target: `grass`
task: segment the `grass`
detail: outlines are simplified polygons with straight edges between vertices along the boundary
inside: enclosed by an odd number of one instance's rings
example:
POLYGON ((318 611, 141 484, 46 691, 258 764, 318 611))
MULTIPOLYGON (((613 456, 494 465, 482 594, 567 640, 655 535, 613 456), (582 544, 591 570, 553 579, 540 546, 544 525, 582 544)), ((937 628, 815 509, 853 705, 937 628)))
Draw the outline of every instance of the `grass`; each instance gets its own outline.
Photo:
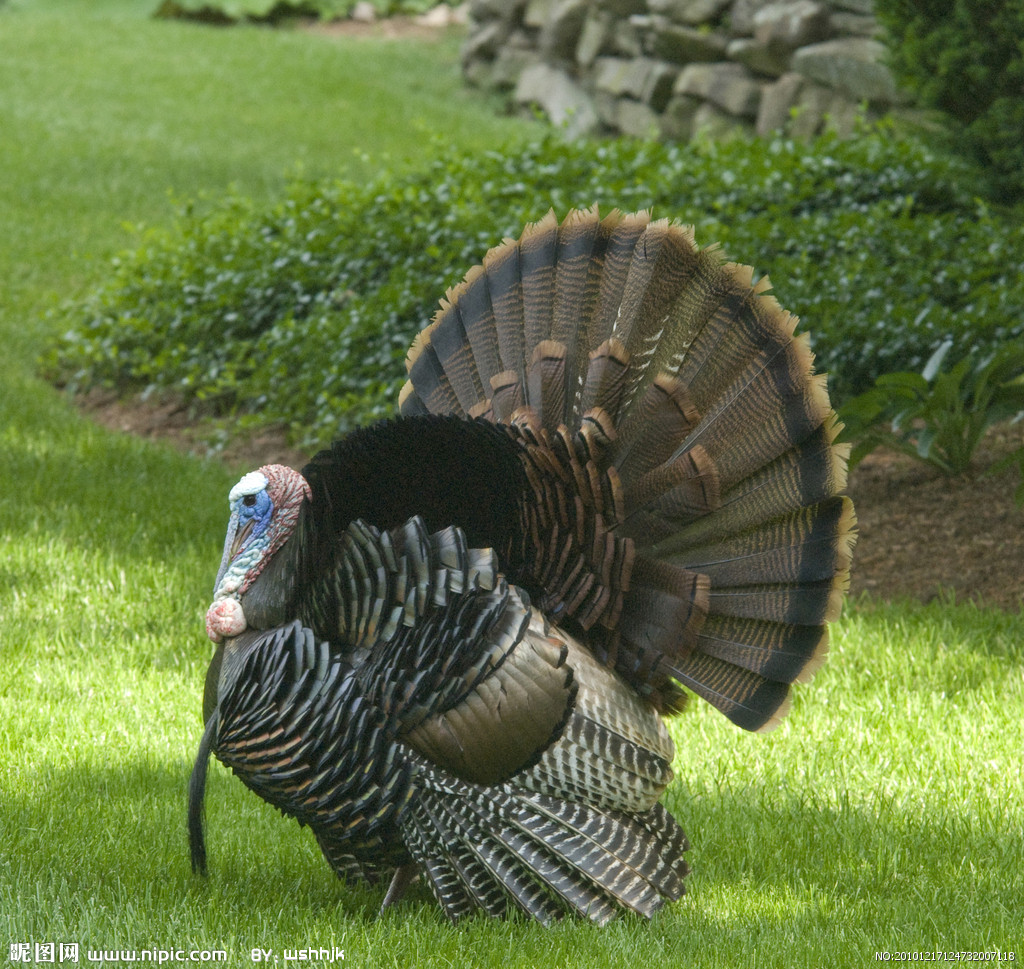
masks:
POLYGON ((602 930, 572 923, 551 929, 474 920, 453 930, 422 892, 384 919, 374 918, 380 895, 336 883, 306 832, 272 812, 219 767, 212 769, 206 807, 212 873, 205 882, 189 872, 184 820, 185 785, 200 732, 199 707, 208 649, 201 626, 223 534, 225 494, 235 472, 94 427, 34 375, 34 360, 49 335, 44 310, 101 278, 107 259, 127 241, 121 224, 169 220, 169 195, 215 194, 231 183, 259 198, 274 194, 296 162, 314 174, 359 171, 387 154, 395 165, 413 163, 428 132, 443 130, 470 150, 521 131, 460 91, 452 47, 353 42, 257 29, 220 30, 148 20, 149 3, 13 0, 0 10, 0 204, 6 217, 0 239, 0 469, 0 954, 9 942, 78 942, 82 951, 108 949, 222 949, 232 965, 252 965, 252 951, 337 946, 358 966, 857 966, 875 962, 875 951, 974 950, 1024 953, 1019 901, 1024 895, 1024 789, 1020 767, 1024 713, 1024 618, 939 602, 926 607, 855 604, 837 630, 831 660, 779 731, 766 738, 745 736, 697 704, 675 724, 678 778, 666 798, 694 842, 689 896, 647 924, 626 918, 602 930), (407 91, 416 76, 431 79, 419 96, 407 91))

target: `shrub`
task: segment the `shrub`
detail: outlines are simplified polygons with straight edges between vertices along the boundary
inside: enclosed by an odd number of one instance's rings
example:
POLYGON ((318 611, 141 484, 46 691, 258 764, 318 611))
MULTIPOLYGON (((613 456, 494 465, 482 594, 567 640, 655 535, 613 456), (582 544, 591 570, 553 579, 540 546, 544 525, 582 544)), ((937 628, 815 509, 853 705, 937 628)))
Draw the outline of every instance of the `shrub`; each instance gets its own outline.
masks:
POLYGON ((838 399, 868 389, 879 374, 891 370, 918 370, 947 338, 992 347, 1024 332, 1024 229, 977 205, 960 186, 967 181, 956 165, 911 141, 899 142, 883 131, 845 142, 826 136, 809 145, 790 141, 672 146, 626 141, 568 144, 553 135, 522 147, 465 157, 440 149, 423 169, 398 176, 385 172, 368 184, 296 182, 276 205, 262 210, 239 198, 186 205, 169 231, 142 234, 136 249, 118 259, 106 284, 86 300, 61 311, 66 333, 46 360, 51 375, 77 389, 101 383, 122 389, 167 388, 221 411, 289 424, 303 443, 319 442, 356 423, 389 412, 404 374, 402 361, 413 334, 432 317, 440 296, 495 243, 553 208, 561 216, 571 207, 653 208, 658 215, 696 223, 698 241, 724 243, 730 257, 773 272, 778 297, 788 309, 803 316, 814 338, 820 368, 829 370, 838 399))
MULTIPOLYGON (((1024 418, 1024 346, 1013 342, 985 355, 970 351, 946 370, 943 363, 954 344, 947 341, 936 352, 921 373, 905 372, 880 375, 872 389, 846 403, 841 411, 846 436, 854 442, 852 464, 882 443, 931 464, 949 475, 966 472, 986 430, 995 423, 1024 418)), ((1000 463, 1000 467, 1018 463, 1024 471, 1024 448, 1019 448, 1000 463)), ((1016 493, 1018 502, 1024 501, 1024 482, 1016 493)))
MULTIPOLYGON (((224 23, 243 21, 272 22, 294 17, 316 17, 326 20, 348 17, 357 0, 164 0, 154 12, 155 17, 196 19, 224 23)), ((435 5, 434 0, 370 0, 378 14, 383 16, 396 13, 421 13, 435 5)))
POLYGON ((917 96, 920 104, 944 111, 957 128, 958 140, 994 173, 997 192, 1024 196, 1024 45, 1024 6, 1017 0, 888 0, 875 0, 876 16, 885 29, 891 65, 900 83, 917 96))

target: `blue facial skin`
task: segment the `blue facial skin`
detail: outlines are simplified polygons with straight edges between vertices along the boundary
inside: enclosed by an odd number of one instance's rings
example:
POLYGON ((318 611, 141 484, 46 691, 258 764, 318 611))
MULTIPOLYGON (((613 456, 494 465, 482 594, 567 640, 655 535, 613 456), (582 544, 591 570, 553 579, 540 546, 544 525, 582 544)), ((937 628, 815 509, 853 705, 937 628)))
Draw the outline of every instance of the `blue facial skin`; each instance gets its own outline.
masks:
POLYGON ((265 490, 253 495, 247 495, 240 499, 238 505, 238 530, 240 531, 251 523, 251 530, 248 534, 243 548, 264 533, 271 519, 274 507, 272 501, 265 490))

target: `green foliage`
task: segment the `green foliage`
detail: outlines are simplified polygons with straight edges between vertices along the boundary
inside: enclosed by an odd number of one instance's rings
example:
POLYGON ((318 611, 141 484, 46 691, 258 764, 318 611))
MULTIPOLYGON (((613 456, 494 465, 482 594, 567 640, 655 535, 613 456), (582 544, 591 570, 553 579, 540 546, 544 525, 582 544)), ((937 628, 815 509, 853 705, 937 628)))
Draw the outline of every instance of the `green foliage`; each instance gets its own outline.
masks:
MULTIPOLYGON (((153 15, 168 18, 185 18, 228 23, 243 21, 273 22, 296 17, 315 17, 326 20, 347 18, 358 0, 163 0, 153 15)), ((434 0, 370 0, 379 16, 399 13, 421 13, 436 5, 434 0)))
MULTIPOLYGON (((949 475, 966 471, 986 430, 995 423, 1024 417, 1024 344, 1010 343, 989 354, 970 352, 945 371, 942 366, 953 344, 948 340, 935 352, 922 373, 903 372, 880 375, 872 389, 846 403, 840 411, 848 435, 854 442, 853 463, 882 443, 931 464, 949 475)), ((1019 463, 1024 472, 1024 446, 1013 453, 1000 466, 1019 463)), ((1024 482, 1017 492, 1018 501, 1024 501, 1024 482)))
POLYGON ((656 215, 696 222, 700 242, 723 241, 733 259, 771 268, 782 305, 805 318, 823 369, 829 370, 839 398, 867 389, 879 374, 894 369, 919 369, 944 339, 969 340, 988 348, 1024 333, 1024 296, 1016 282, 1024 271, 1024 230, 976 204, 962 187, 967 177, 954 163, 882 130, 845 143, 827 135, 810 145, 788 141, 670 146, 629 141, 567 144, 552 134, 522 148, 471 154, 442 148, 419 170, 399 175, 386 171, 368 182, 294 182, 278 204, 261 209, 238 197, 184 206, 171 231, 148 233, 113 265, 106 285, 62 313, 66 334, 48 358, 48 370, 75 387, 164 388, 204 402, 212 409, 288 423, 305 444, 325 440, 346 427, 389 412, 404 371, 402 360, 413 336, 432 316, 440 296, 497 241, 553 208, 560 215, 572 207, 654 208, 656 215))
POLYGON ((891 64, 900 82, 915 94, 922 105, 945 111, 957 128, 958 140, 994 173, 998 192, 1024 195, 1024 20, 1024 5, 1015 0, 875 0, 875 11, 886 32, 891 64))

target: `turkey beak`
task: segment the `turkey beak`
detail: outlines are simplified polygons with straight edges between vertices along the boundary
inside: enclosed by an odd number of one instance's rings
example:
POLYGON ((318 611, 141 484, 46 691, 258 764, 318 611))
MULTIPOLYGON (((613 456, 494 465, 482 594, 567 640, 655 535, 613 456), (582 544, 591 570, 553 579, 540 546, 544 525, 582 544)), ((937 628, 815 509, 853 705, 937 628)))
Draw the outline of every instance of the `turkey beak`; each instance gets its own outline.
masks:
POLYGON ((222 556, 215 581, 213 593, 216 596, 224 576, 235 556, 248 536, 251 526, 238 530, 238 514, 233 514, 229 520, 222 556))
POLYGON ((255 523, 251 518, 240 530, 236 528, 233 539, 230 546, 230 553, 228 557, 229 563, 235 557, 244 546, 248 540, 253 530, 255 523))

